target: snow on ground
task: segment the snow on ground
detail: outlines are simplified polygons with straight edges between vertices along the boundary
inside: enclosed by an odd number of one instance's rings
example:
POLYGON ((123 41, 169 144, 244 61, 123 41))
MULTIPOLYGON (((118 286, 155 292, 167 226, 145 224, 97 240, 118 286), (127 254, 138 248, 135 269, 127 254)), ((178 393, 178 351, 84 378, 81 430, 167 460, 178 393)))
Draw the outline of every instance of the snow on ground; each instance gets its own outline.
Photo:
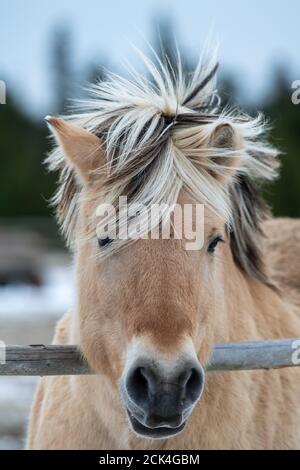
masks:
POLYGON ((24 447, 26 430, 30 408, 35 388, 39 378, 35 377, 0 377, 0 449, 15 449, 24 447))
POLYGON ((72 299, 74 298, 72 284, 72 272, 70 267, 57 266, 48 266, 42 274, 43 284, 41 287, 34 287, 27 285, 12 285, 0 288, 0 322, 4 321, 20 321, 33 320, 42 321, 43 314, 58 316, 68 309, 72 304, 72 299))
MULTIPOLYGON (((72 271, 68 264, 68 260, 61 256, 55 258, 51 257, 45 261, 42 273, 42 287, 33 287, 26 285, 12 285, 0 288, 0 339, 11 344, 17 344, 50 343, 55 323, 60 316, 71 307, 74 296, 72 278, 72 271)), ((34 377, 0 377, 0 449, 18 449, 24 447, 25 432, 34 391, 38 378, 34 377)))

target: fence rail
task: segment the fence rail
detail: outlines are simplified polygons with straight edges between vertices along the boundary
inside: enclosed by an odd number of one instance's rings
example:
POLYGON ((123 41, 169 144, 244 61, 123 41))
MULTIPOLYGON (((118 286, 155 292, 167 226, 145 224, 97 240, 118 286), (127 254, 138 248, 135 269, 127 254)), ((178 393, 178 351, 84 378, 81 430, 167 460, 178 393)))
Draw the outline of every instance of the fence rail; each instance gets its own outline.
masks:
MULTIPOLYGON (((284 340, 275 340, 248 342, 217 344, 214 348, 207 369, 209 371, 233 371, 267 369, 274 369, 300 366, 300 339, 288 339, 284 340)), ((82 355, 76 346, 70 346, 52 345, 48 346, 42 345, 33 345, 29 346, 6 346, 5 351, 5 360, 3 364, 0 364, 0 375, 23 376, 77 375, 85 375, 94 373, 89 367, 82 355)))

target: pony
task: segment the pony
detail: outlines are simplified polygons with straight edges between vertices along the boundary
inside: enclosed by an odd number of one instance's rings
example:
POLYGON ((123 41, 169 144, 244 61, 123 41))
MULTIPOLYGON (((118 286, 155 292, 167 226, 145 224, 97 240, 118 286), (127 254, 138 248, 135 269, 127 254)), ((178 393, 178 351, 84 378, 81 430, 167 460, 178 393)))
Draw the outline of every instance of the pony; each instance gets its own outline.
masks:
POLYGON ((300 262, 296 255, 300 247, 299 220, 273 219, 258 187, 265 181, 272 181, 278 174, 278 151, 266 141, 267 124, 261 114, 254 118, 238 110, 222 108, 216 88, 217 61, 214 55, 200 61, 192 74, 184 74, 179 54, 175 65, 141 55, 149 73, 143 76, 132 69, 129 78, 111 74, 91 88, 91 96, 70 116, 45 118, 57 145, 46 159, 50 170, 59 171, 59 186, 53 201, 57 208, 58 220, 74 255, 76 294, 74 305, 57 324, 53 344, 76 344, 95 374, 90 376, 57 376, 41 378, 32 407, 28 434, 27 449, 300 449, 300 410, 299 403, 300 369, 229 372, 205 372, 213 346, 218 342, 300 337, 300 262), (203 207, 202 239, 195 250, 186 249, 195 225, 194 217, 185 213, 179 223, 174 214, 174 206, 203 207), (163 208, 154 220, 139 216, 139 204, 148 210, 156 204, 163 208), (138 237, 121 237, 127 219, 130 224, 139 219, 138 237), (127 197, 127 218, 117 206, 121 197, 127 197), (190 223, 190 232, 177 236, 187 219, 190 223), (161 236, 167 224, 170 228, 168 237, 161 236), (105 214, 98 210, 103 205, 108 208, 105 214), (156 227, 158 236, 149 236, 156 227), (113 235, 114 222, 118 229, 113 235))

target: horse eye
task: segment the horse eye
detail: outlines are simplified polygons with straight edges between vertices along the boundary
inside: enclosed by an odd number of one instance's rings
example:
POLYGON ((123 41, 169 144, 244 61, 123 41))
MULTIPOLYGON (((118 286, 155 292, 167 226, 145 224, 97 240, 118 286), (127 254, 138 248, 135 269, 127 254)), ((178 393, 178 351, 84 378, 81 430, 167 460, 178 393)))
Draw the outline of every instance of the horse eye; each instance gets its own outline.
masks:
POLYGON ((108 236, 104 238, 98 238, 98 244, 100 248, 102 248, 108 245, 112 242, 112 238, 111 240, 108 236))
POLYGON ((214 253, 217 246, 219 242, 224 242, 223 238, 219 235, 215 237, 209 244, 207 251, 209 254, 213 254, 214 253))

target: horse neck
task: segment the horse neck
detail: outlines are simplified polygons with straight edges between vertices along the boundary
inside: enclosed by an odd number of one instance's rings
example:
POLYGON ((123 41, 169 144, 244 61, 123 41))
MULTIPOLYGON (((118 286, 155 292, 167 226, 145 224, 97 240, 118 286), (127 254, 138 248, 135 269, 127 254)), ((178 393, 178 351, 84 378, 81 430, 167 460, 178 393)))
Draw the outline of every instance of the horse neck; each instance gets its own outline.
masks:
POLYGON ((222 341, 239 341, 261 339, 274 339, 284 337, 293 337, 295 330, 299 329, 299 321, 290 305, 284 299, 278 291, 241 272, 236 266, 233 272, 233 276, 226 277, 226 286, 224 291, 226 327, 223 330, 223 334, 222 341))

